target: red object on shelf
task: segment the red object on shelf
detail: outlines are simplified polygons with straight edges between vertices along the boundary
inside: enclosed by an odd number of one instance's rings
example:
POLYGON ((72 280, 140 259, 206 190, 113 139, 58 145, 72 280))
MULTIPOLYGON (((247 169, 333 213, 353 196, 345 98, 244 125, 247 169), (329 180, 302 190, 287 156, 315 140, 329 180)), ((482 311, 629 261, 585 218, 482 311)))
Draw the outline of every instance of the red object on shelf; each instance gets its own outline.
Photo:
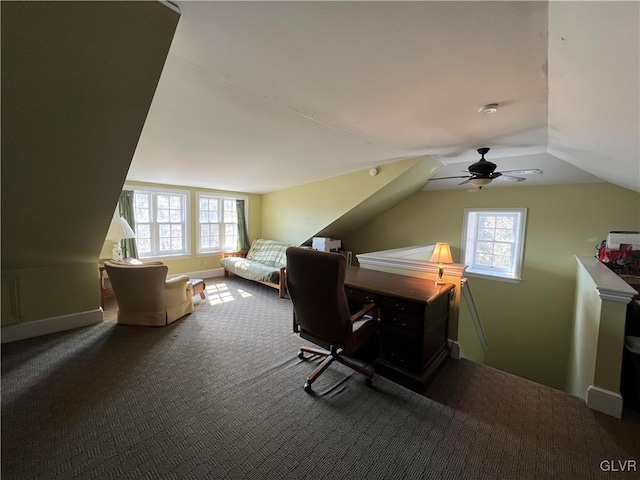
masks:
POLYGON ((629 273, 633 273, 640 272, 640 250, 620 249, 612 249, 605 247, 598 249, 598 258, 601 262, 614 269, 625 267, 629 268, 629 273))

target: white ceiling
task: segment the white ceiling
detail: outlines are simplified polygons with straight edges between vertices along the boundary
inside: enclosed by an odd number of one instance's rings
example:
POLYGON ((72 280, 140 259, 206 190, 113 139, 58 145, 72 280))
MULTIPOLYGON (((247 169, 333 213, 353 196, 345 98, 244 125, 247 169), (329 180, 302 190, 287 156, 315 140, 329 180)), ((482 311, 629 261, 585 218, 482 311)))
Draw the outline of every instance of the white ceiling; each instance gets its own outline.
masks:
POLYGON ((437 176, 456 175, 478 159, 477 147, 492 147, 488 158, 502 169, 541 168, 546 173, 519 185, 604 180, 640 192, 639 17, 637 2, 357 2, 177 2, 182 16, 128 176, 132 180, 249 192, 264 193, 422 154, 436 155, 446 165, 437 176), (479 106, 493 102, 501 104, 496 115, 479 115, 479 106))

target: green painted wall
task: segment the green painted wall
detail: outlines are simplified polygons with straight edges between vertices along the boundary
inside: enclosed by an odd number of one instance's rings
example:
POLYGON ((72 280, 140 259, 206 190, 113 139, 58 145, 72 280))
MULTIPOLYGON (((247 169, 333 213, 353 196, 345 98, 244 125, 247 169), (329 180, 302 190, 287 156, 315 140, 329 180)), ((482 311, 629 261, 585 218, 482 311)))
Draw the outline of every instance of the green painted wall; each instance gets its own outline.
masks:
POLYGON ((2 2, 2 176, 2 323, 15 323, 93 311, 99 308, 96 262, 150 106, 180 15, 159 2, 2 2), (22 318, 14 318, 5 307, 13 302, 18 304, 22 318), (20 288, 8 290, 3 286, 16 281, 20 288))
MULTIPOLYGON (((196 192, 203 192, 224 195, 240 195, 248 197, 248 233, 250 242, 262 236, 262 195, 208 189, 202 188, 178 186, 174 185, 127 181, 126 186, 141 186, 157 188, 177 189, 189 191, 191 203, 189 208, 191 220, 191 230, 190 234, 191 250, 189 257, 172 260, 165 257, 161 260, 169 267, 169 274, 176 274, 221 268, 220 264, 221 254, 212 254, 196 255, 197 249, 197 225, 196 192)), ((100 258, 110 258, 113 244, 109 241, 105 241, 102 248, 100 258)))
POLYGON ((323 236, 331 236, 341 238, 357 226, 365 223, 408 196, 420 190, 426 183, 442 166, 440 162, 430 157, 415 157, 380 166, 378 175, 371 177, 368 169, 263 195, 263 237, 293 244, 302 244, 320 232, 324 232, 323 236))
MULTIPOLYGON (((594 184, 496 188, 478 190, 419 192, 344 239, 355 253, 448 241, 451 246, 455 261, 459 261, 462 233, 463 209, 467 207, 528 207, 527 227, 522 282, 516 284, 471 277, 469 281, 490 345, 484 360, 487 365, 560 389, 567 390, 567 376, 576 285, 576 265, 574 255, 596 255, 595 247, 612 230, 640 230, 640 194, 606 183, 594 184)), ((460 339, 465 356, 478 359, 480 353, 468 312, 462 305, 460 317, 460 339)))

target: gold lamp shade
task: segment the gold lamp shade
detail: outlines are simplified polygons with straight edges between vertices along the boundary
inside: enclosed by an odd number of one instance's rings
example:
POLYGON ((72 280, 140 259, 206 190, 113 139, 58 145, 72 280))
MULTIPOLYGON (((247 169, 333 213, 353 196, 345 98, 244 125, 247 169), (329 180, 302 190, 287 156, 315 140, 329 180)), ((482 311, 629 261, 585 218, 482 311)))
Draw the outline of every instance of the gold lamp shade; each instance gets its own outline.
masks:
POLYGON ((444 264, 450 264, 454 263, 452 257, 449 244, 445 243, 436 243, 433 253, 429 262, 438 263, 438 275, 436 281, 436 285, 444 284, 445 282, 442 278, 444 270, 444 264))
POLYGON ((430 261, 436 263, 449 264, 454 263, 452 257, 449 244, 445 243, 436 243, 433 253, 431 257, 430 261))

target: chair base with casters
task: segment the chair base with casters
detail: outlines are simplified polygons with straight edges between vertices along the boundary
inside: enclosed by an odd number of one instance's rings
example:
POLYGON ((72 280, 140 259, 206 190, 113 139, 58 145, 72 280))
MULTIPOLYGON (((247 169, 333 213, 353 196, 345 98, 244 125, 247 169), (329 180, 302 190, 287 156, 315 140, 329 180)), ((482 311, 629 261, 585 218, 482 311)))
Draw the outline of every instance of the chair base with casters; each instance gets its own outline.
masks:
POLYGON ((372 386, 372 379, 374 375, 373 371, 354 362, 343 356, 343 349, 332 345, 329 350, 322 349, 313 347, 301 346, 298 354, 298 358, 305 359, 304 352, 316 355, 326 357, 318 367, 308 376, 304 385, 304 390, 308 393, 312 392, 312 384, 329 366, 334 360, 339 362, 348 367, 360 373, 366 377, 365 384, 370 387, 372 386))

